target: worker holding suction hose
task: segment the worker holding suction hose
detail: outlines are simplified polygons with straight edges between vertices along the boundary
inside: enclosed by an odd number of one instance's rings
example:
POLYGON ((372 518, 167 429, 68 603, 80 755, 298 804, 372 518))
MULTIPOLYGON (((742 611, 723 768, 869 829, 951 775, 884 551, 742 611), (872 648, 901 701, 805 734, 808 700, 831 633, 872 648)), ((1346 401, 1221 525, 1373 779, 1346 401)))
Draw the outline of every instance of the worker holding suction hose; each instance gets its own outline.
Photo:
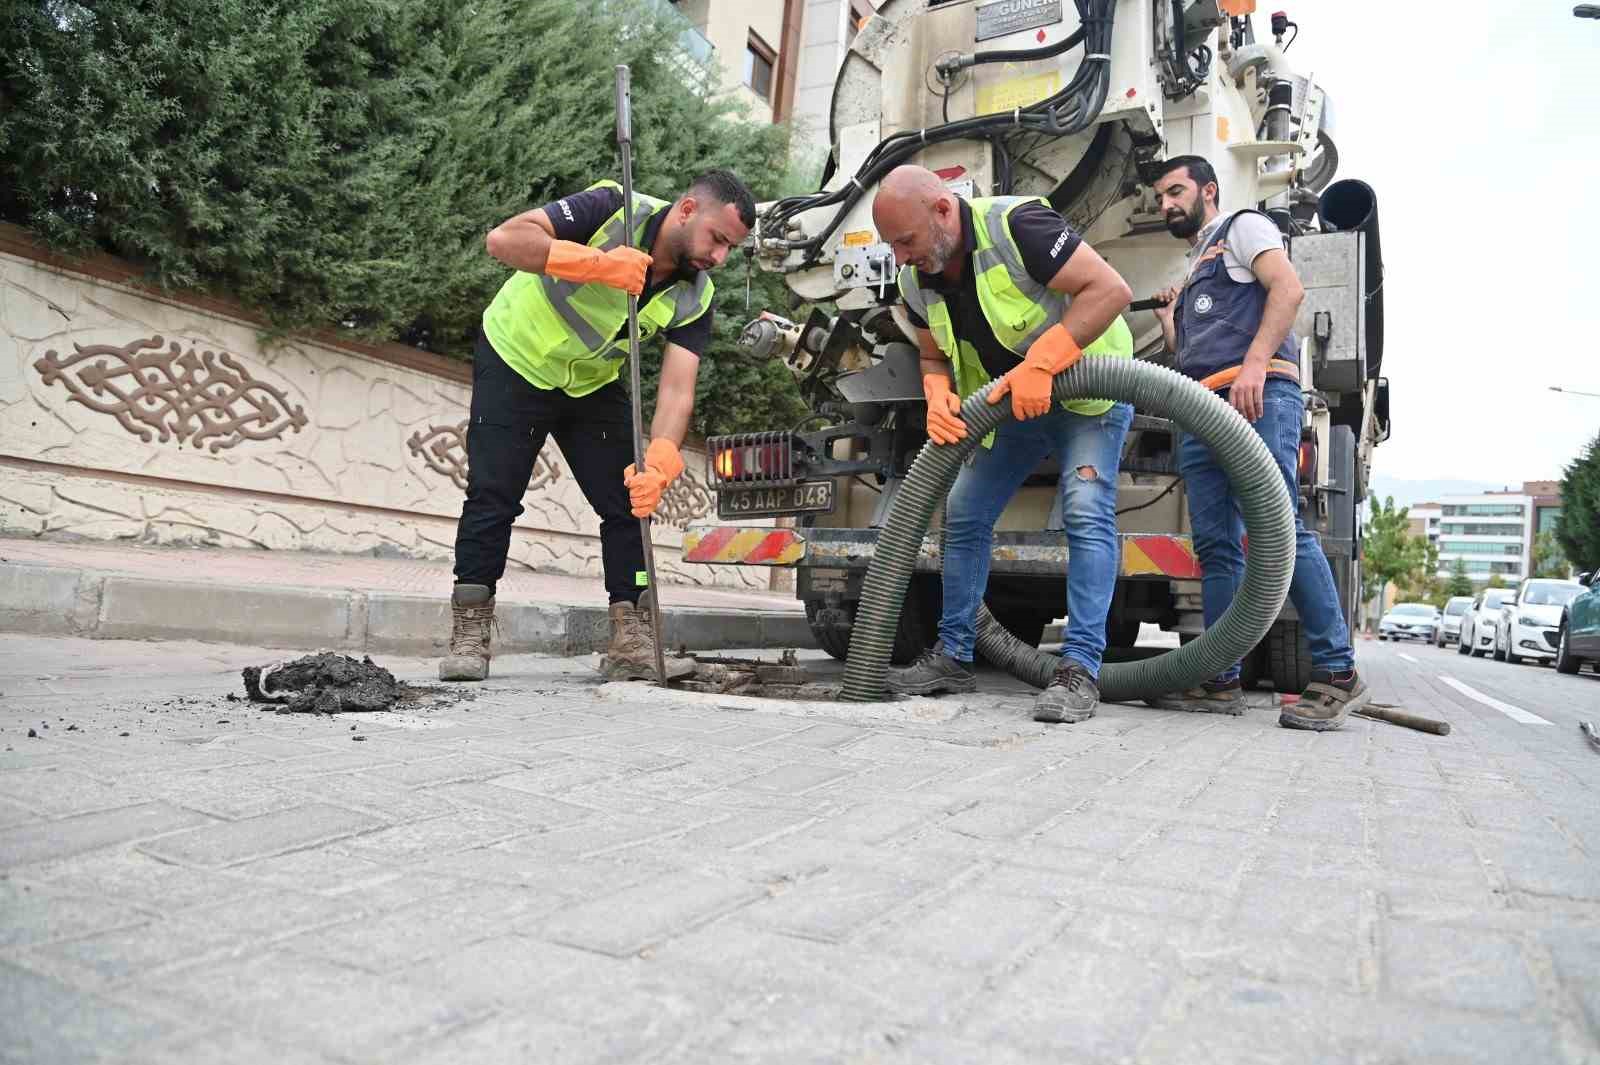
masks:
MULTIPOLYGON (((1291 500, 1298 500, 1297 468, 1304 404, 1298 381, 1299 352, 1291 328, 1304 292, 1272 220, 1253 209, 1222 215, 1218 208, 1218 180, 1207 159, 1180 155, 1165 162, 1153 186, 1170 233, 1191 243, 1187 281, 1163 294, 1165 306, 1156 312, 1181 371, 1220 395, 1254 426, 1277 462, 1291 500)), ((1307 637, 1313 665, 1311 682, 1298 701, 1280 712, 1283 727, 1322 731, 1335 729, 1368 701, 1367 688, 1354 669, 1354 650, 1326 555, 1297 512, 1295 562, 1289 593, 1307 637)), ((1179 464, 1188 495, 1194 543, 1203 573, 1202 594, 1205 623, 1211 627, 1230 605, 1244 571, 1243 520, 1227 476, 1206 443, 1186 433, 1179 446, 1179 464)), ((1244 706, 1238 663, 1196 688, 1148 700, 1161 708, 1240 714, 1244 706)))
POLYGON ((884 178, 873 205, 874 224, 896 253, 900 291, 919 337, 929 437, 937 444, 952 444, 966 436, 960 401, 1000 377, 988 401, 1009 403, 1015 420, 1002 423, 962 470, 946 501, 942 610, 938 643, 909 667, 890 671, 885 683, 891 691, 920 694, 973 691, 977 616, 988 581, 994 526, 1009 500, 1048 454, 1059 458, 1063 517, 1070 558, 1064 607, 1069 620, 1059 665, 1049 685, 1036 699, 1033 716, 1043 722, 1077 722, 1092 716, 1099 702, 1098 676, 1106 641, 1105 627, 1120 561, 1114 501, 1122 446, 1133 415, 1129 404, 1093 399, 1051 403, 1052 379, 1086 354, 1129 358, 1133 337, 1119 316, 1132 297, 1126 282, 1040 197, 961 198, 923 167, 902 165, 884 178))
MULTIPOLYGON (((713 288, 708 276, 748 234, 755 217, 752 195, 734 174, 716 169, 700 175, 672 202, 637 193, 626 204, 622 187, 609 179, 502 223, 487 235, 487 252, 515 270, 484 313, 477 341, 467 442, 468 486, 457 535, 450 648, 439 669, 443 680, 481 680, 488 676, 496 583, 505 570, 512 530, 540 450, 553 435, 580 489, 600 519, 601 552, 609 606, 610 640, 600 668, 609 679, 657 679, 660 654, 642 527, 685 466, 679 450, 691 418, 699 358, 711 338, 713 288), (658 397, 642 462, 635 460, 632 397, 618 378, 629 368, 630 334, 644 341, 658 335, 665 341, 658 397)), ((669 676, 692 671, 692 661, 667 660, 669 676)))

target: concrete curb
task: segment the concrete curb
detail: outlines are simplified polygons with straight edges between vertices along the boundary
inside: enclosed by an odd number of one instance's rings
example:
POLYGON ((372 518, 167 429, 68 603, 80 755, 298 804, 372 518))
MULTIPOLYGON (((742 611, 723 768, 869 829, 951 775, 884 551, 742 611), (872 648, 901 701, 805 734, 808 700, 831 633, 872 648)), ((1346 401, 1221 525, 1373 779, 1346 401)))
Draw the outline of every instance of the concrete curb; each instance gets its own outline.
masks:
MULTIPOLYGON (((446 599, 384 592, 219 584, 200 581, 169 581, 29 563, 0 563, 0 631, 110 639, 183 639, 279 648, 317 649, 426 656, 443 652, 450 627, 449 603, 446 599)), ((661 612, 666 647, 711 650, 725 648, 814 648, 816 644, 803 614, 758 609, 674 608, 668 603, 661 612)), ((497 608, 497 652, 582 655, 603 648, 608 632, 606 608, 591 605, 504 603, 497 608)))

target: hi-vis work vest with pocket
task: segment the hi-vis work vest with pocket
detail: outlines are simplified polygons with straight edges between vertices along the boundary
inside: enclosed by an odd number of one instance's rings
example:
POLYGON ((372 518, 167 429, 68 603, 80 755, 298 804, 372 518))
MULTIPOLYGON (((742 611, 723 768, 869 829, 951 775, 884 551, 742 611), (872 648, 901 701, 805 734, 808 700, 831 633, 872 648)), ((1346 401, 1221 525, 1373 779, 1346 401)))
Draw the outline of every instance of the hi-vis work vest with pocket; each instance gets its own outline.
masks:
MULTIPOLYGON (((976 244, 971 261, 980 308, 1000 344, 1021 357, 1038 337, 1060 321, 1068 303, 1066 296, 1032 279, 1009 229, 1009 213, 1019 205, 1032 202, 1047 203, 1043 198, 1006 196, 969 200, 976 244)), ((919 286, 915 267, 907 264, 898 274, 899 290, 908 307, 926 322, 938 347, 952 363, 957 393, 964 400, 991 380, 974 345, 955 336, 949 308, 941 292, 919 286)), ((1132 358, 1134 342, 1129 328, 1119 315, 1101 336, 1083 349, 1085 355, 1132 358)), ((1102 415, 1114 405, 1111 400, 1079 399, 1065 402, 1065 409, 1086 416, 1102 415)), ((992 433, 983 443, 992 443, 992 433)))
MULTIPOLYGON (((484 334, 505 363, 538 388, 560 389, 575 398, 587 395, 617 379, 628 355, 626 336, 618 339, 618 331, 627 323, 627 292, 597 283, 578 284, 543 275, 518 271, 502 286, 482 317, 484 334)), ((696 320, 710 309, 714 288, 703 270, 691 282, 679 281, 664 288, 639 308, 640 340, 696 320)), ((621 207, 589 239, 588 246, 608 250, 623 245, 624 212, 621 207)), ((635 193, 633 247, 638 248, 651 215, 668 202, 635 193)), ((616 182, 602 180, 589 188, 619 188, 616 182)))

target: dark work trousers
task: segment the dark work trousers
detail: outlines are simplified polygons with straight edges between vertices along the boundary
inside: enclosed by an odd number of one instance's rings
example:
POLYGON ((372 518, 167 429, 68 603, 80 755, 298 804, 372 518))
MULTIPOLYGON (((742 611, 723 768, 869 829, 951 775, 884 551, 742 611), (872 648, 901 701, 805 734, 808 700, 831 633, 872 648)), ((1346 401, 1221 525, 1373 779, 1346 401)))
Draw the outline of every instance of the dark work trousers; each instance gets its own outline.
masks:
POLYGON ((506 566, 513 523, 524 509, 521 503, 541 448, 552 434, 582 492, 599 519, 605 584, 611 602, 636 602, 643 590, 643 547, 639 520, 631 515, 629 495, 623 481, 625 467, 633 461, 631 405, 627 392, 617 380, 586 396, 574 398, 561 391, 536 388, 504 362, 480 331, 475 352, 469 427, 467 432, 468 488, 457 532, 455 574, 456 582, 487 585, 493 591, 506 566))

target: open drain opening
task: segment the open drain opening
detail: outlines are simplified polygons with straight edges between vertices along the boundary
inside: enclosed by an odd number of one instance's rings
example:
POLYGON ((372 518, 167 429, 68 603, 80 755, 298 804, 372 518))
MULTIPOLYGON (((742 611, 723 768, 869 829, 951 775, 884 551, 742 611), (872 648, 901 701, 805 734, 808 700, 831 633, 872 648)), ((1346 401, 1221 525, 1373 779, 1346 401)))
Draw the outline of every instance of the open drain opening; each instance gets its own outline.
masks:
POLYGON ((714 694, 738 695, 796 701, 834 701, 840 698, 841 684, 816 677, 799 665, 794 650, 785 650, 776 663, 767 660, 712 656, 695 656, 695 672, 687 677, 671 681, 669 686, 678 690, 714 694))

